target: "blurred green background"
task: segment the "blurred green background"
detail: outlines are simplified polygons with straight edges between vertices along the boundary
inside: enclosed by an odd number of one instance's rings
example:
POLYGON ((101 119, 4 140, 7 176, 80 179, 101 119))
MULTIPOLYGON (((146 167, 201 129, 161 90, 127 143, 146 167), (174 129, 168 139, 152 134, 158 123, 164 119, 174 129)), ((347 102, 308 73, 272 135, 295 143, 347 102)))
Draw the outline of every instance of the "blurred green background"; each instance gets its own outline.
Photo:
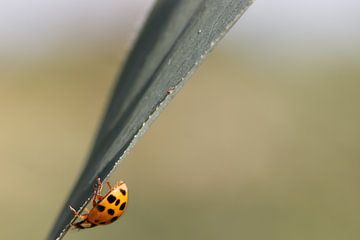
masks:
MULTIPOLYGON (((111 225, 82 231, 70 231, 64 239, 271 239, 275 240, 302 239, 360 239, 360 233, 360 125, 360 112, 358 104, 360 100, 360 31, 358 27, 360 4, 352 0, 342 7, 338 1, 275 1, 256 1, 207 59, 113 174, 111 181, 125 179, 130 189, 130 204, 125 215, 117 222, 111 225)), ((0 149, 2 176, 0 213, 0 239, 44 239, 52 226, 83 166, 104 110, 112 85, 134 37, 153 1, 65 1, 53 3, 38 0, 31 3, 18 0, 2 4, 0 15, 2 36, 0 42, 0 149)))

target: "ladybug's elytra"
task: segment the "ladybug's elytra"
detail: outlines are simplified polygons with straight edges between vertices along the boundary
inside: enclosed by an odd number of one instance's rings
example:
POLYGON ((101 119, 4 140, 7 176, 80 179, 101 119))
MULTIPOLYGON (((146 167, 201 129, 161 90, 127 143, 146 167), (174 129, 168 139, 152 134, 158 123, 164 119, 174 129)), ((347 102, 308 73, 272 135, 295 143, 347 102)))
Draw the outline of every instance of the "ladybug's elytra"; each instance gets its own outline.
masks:
POLYGON ((128 189, 126 185, 123 181, 118 182, 113 188, 108 181, 106 182, 109 189, 109 191, 105 196, 101 196, 100 194, 102 187, 102 183, 98 177, 96 186, 94 189, 93 204, 93 208, 87 213, 80 215, 73 207, 69 206, 75 217, 76 216, 82 220, 72 224, 75 228, 79 229, 90 228, 100 225, 110 224, 115 221, 124 213, 128 200, 128 189))

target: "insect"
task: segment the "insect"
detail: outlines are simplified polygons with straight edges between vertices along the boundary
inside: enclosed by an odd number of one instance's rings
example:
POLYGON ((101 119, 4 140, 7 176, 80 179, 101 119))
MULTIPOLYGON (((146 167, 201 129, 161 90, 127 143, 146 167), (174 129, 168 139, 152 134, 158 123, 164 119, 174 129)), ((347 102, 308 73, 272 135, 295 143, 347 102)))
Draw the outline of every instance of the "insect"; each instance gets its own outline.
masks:
POLYGON ((102 188, 102 184, 100 178, 98 178, 96 186, 94 188, 94 194, 92 202, 93 208, 86 213, 81 215, 73 207, 69 206, 74 215, 81 220, 77 222, 72 224, 75 228, 80 229, 91 228, 96 226, 101 225, 109 224, 115 221, 124 213, 128 200, 128 189, 126 185, 123 181, 119 181, 113 188, 108 181, 106 182, 109 189, 109 191, 105 196, 101 196, 100 193, 102 188))

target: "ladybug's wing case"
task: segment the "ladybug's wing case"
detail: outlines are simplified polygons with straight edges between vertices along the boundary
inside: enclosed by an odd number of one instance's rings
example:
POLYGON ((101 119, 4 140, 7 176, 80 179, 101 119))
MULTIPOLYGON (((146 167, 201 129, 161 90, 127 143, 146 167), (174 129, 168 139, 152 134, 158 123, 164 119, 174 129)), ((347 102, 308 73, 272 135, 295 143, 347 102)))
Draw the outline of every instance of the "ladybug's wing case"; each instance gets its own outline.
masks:
POLYGON ((113 222, 117 220, 123 213, 126 207, 128 200, 128 191, 127 187, 125 183, 121 183, 113 188, 108 194, 106 194, 102 200, 98 202, 96 206, 92 209, 90 211, 88 215, 88 221, 97 225, 100 224, 108 224, 113 222))

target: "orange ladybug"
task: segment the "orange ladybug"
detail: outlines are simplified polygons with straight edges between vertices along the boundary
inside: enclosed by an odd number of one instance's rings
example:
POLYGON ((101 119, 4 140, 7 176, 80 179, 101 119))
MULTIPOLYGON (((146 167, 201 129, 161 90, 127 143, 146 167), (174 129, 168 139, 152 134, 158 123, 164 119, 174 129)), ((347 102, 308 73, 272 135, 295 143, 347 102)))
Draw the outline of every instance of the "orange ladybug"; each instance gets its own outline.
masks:
POLYGON ((109 224, 115 221, 124 213, 128 200, 128 189, 125 183, 122 181, 119 182, 112 188, 109 182, 106 182, 109 189, 109 191, 105 196, 101 196, 100 193, 102 188, 102 184, 99 177, 97 180, 97 185, 94 190, 93 204, 93 208, 85 214, 80 215, 75 209, 69 206, 71 210, 75 216, 82 220, 72 224, 75 228, 80 229, 91 228, 96 226, 101 225, 109 224))

